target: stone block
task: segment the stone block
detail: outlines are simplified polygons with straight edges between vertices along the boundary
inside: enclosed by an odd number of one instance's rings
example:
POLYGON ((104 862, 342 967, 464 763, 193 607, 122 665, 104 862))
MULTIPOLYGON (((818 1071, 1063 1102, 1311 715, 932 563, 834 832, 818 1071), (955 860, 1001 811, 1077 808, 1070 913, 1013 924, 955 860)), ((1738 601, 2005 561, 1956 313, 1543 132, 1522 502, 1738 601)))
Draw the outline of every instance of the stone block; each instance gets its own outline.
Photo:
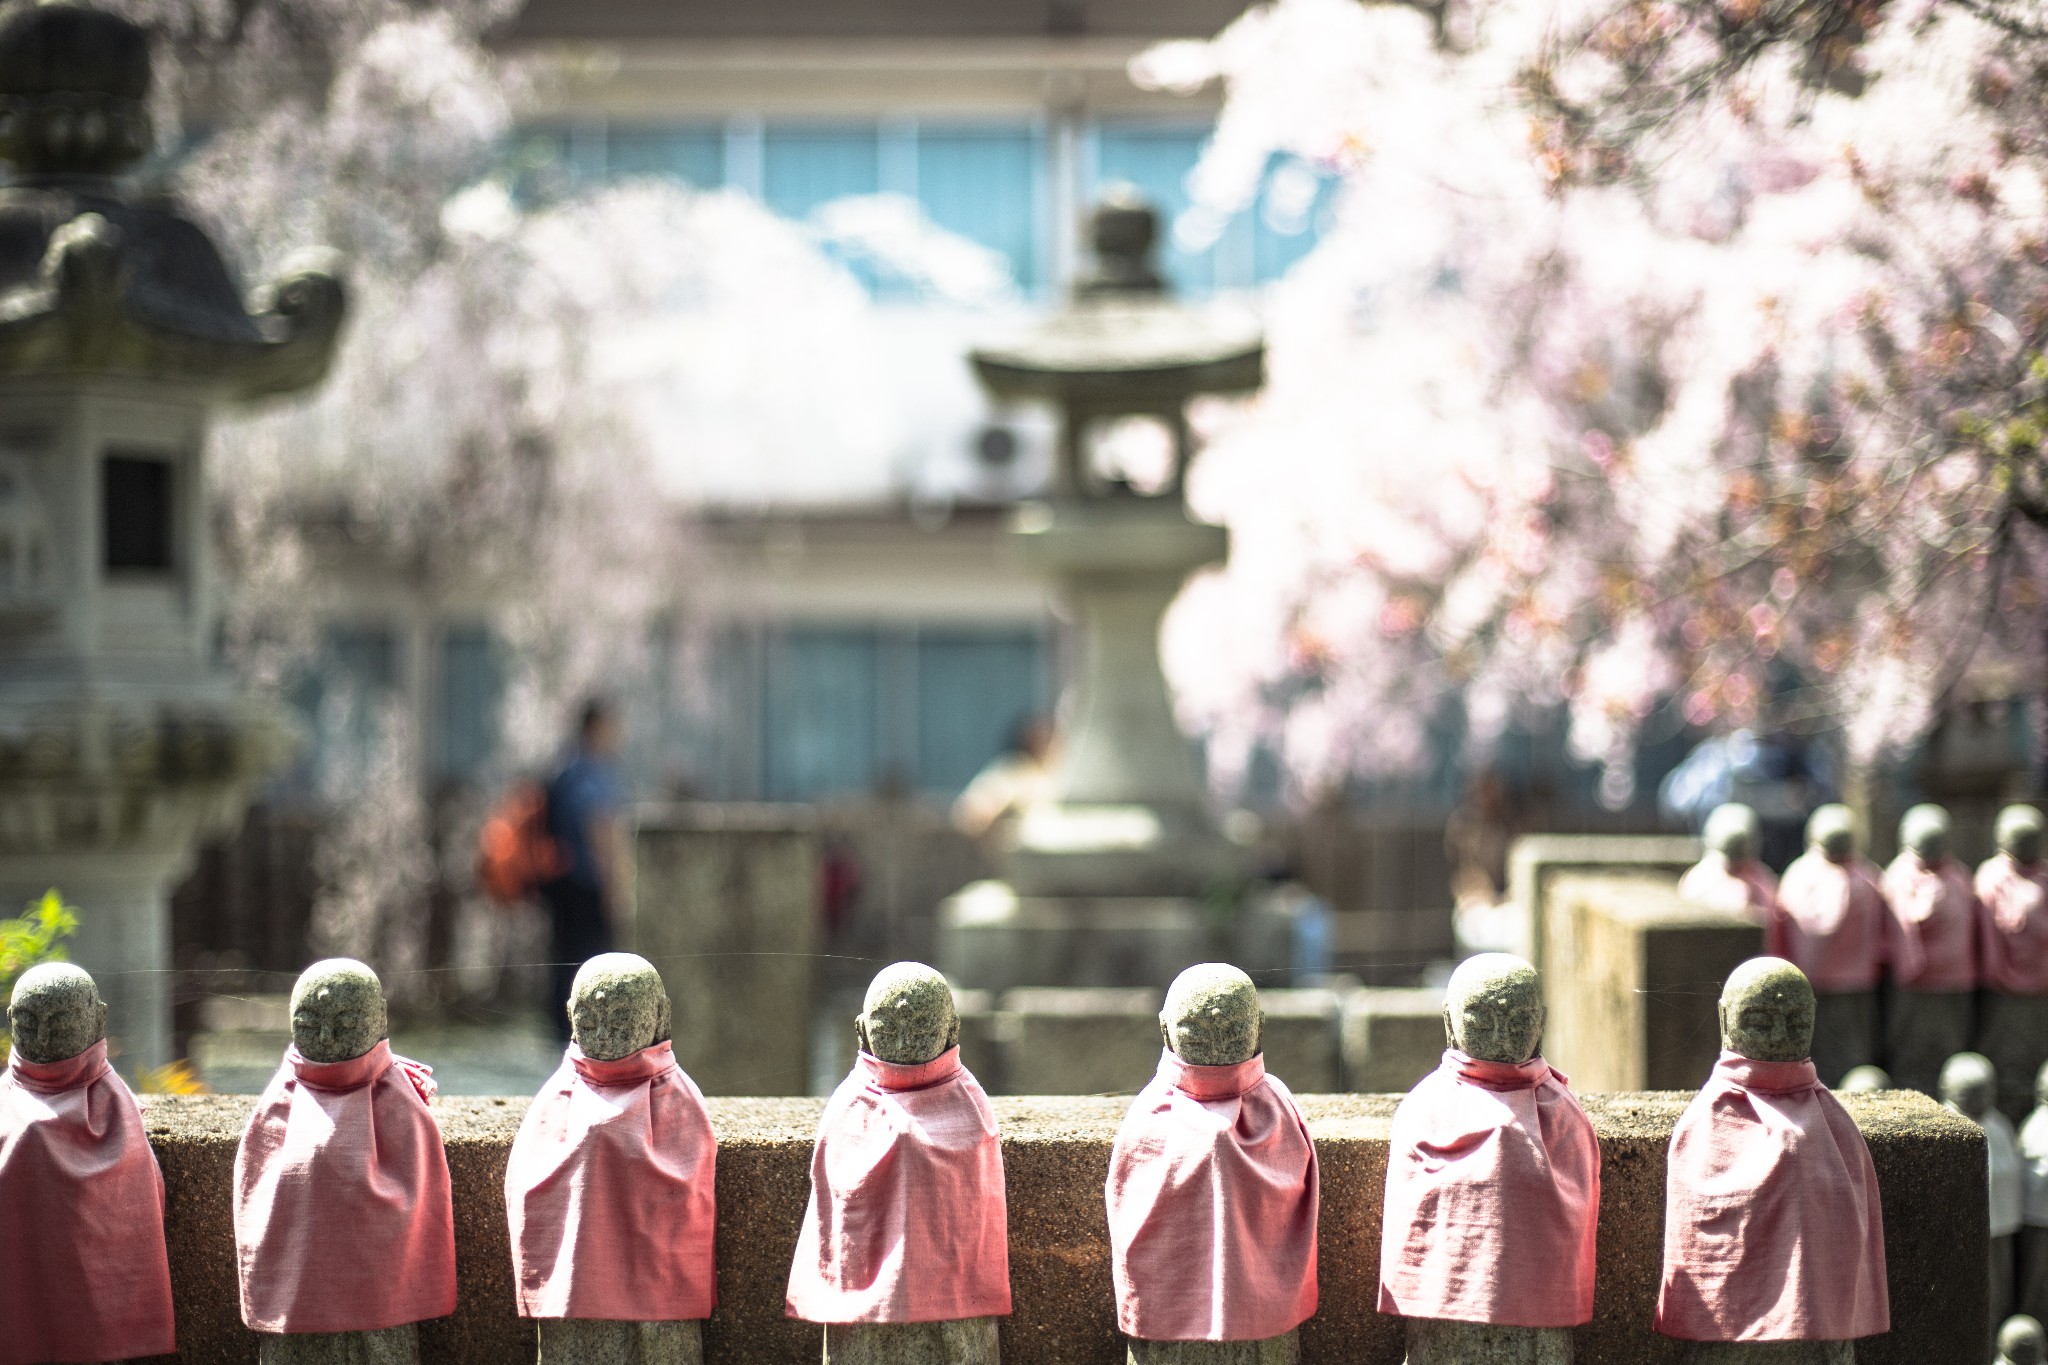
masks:
POLYGON ((1546 895, 1545 923, 1557 930, 1551 942, 1570 942, 1570 954, 1553 953, 1542 976, 1548 1017, 1543 1054, 1571 1077, 1575 1090, 1693 1090, 1706 1081, 1721 1047, 1716 1009, 1724 979, 1740 963, 1763 952, 1762 929, 1744 919, 1699 908, 1679 900, 1674 877, 1632 873, 1573 873, 1555 879, 1546 895))
POLYGON ((1648 874, 1668 874, 1673 882, 1700 858, 1702 843, 1691 835, 1569 835, 1545 834, 1524 836, 1514 841, 1509 858, 1509 901, 1523 913, 1525 924, 1521 935, 1527 947, 1523 954, 1540 970, 1554 951, 1562 962, 1571 960, 1571 943, 1556 939, 1555 931, 1547 925, 1543 906, 1551 885, 1558 876, 1581 872, 1623 869, 1648 874))
MULTIPOLYGON (((1121 1098, 1000 1098, 993 1102, 1004 1142, 1014 1313, 1000 1324, 1004 1365, 1124 1365, 1124 1346, 1116 1330, 1103 1191, 1112 1140, 1128 1102, 1121 1098)), ((1843 1096, 1870 1145, 1882 1194, 1893 1331, 1857 1344, 1857 1365, 1913 1365, 1956 1359, 1957 1324, 1983 1320, 1988 1311, 1981 1259, 1956 1250, 1984 1243, 1988 1219, 1982 1130, 1918 1093, 1843 1096)), ((816 1099, 713 1098, 709 1111, 719 1139, 718 1308, 703 1332, 708 1365, 780 1365, 819 1358, 820 1330, 783 1316, 787 1272, 808 1192, 811 1149, 824 1102, 816 1099)), ((1302 1106, 1317 1146, 1321 1184, 1320 1309, 1301 1331, 1303 1365, 1398 1365, 1403 1356, 1403 1322, 1375 1312, 1381 1202, 1394 1097, 1386 1095, 1305 1096, 1302 1106)), ((1685 1346, 1656 1335, 1650 1326, 1661 1265, 1666 1146, 1688 1094, 1587 1095, 1584 1101, 1603 1149, 1596 1318, 1575 1334, 1579 1365, 1679 1365, 1685 1346)), ((256 1344, 239 1320, 231 1223, 232 1161, 250 1097, 143 1097, 146 1125, 165 1174, 180 1362, 247 1365, 256 1344)), ((454 1317, 422 1326, 423 1358, 441 1365, 532 1365, 534 1334, 515 1314, 502 1192, 505 1159, 526 1100, 460 1099, 436 1104, 453 1171, 460 1305, 454 1317)))
POLYGON ((1204 906, 1194 899, 1126 897, 1087 898, 1019 897, 1005 882, 977 882, 946 900, 939 909, 935 964, 958 986, 1000 991, 1018 987, 1120 986, 1164 988, 1182 969, 1216 957, 1217 941, 1204 906))
POLYGON ((1332 989, 1277 989, 1258 992, 1264 1016, 1263 1046, 1266 1068, 1297 1094, 1334 1092, 1342 1089, 1342 1029, 1344 997, 1332 989))
POLYGON ((1343 1023, 1343 1088, 1359 1093, 1404 1093, 1439 1065, 1447 1043, 1443 1017, 1444 995, 1442 988, 1378 988, 1356 991, 1346 999, 1343 1023))
POLYGON ((1003 994, 998 1024, 1004 1092, 1037 1095, 1133 1094, 1155 1074, 1163 1045, 1158 1020, 1164 993, 1149 988, 1019 988, 1003 994))
POLYGON ((708 1095, 768 1095, 796 1093, 808 1088, 814 958, 818 933, 818 843, 810 815, 804 807, 684 806, 639 809, 634 838, 637 893, 624 946, 648 958, 661 973, 672 1001, 674 1045, 678 1061, 708 1095))

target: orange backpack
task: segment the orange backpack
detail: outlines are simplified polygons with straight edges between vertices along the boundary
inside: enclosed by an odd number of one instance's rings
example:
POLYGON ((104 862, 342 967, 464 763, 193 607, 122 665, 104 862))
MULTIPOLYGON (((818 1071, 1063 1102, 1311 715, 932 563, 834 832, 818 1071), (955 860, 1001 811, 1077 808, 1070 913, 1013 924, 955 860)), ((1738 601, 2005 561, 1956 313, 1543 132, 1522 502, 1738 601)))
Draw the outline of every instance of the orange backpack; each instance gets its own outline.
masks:
POLYGON ((529 900, 540 885, 561 875, 565 861, 547 826, 547 793, 544 784, 528 780, 515 783, 487 817, 480 831, 476 871, 478 883, 494 902, 507 908, 529 900))

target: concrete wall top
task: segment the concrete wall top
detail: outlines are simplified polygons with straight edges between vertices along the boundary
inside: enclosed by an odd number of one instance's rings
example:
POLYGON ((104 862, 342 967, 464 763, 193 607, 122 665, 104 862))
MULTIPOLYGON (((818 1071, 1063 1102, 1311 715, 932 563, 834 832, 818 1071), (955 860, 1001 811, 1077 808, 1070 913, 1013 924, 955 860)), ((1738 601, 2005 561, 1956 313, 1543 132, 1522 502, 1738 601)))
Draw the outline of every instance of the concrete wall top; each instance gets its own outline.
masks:
MULTIPOLYGON (((1103 1193, 1111 1144, 1127 1098, 995 1099, 1004 1141, 1015 1308, 1002 1327, 1005 1365, 1123 1365, 1115 1327, 1103 1193)), ((1858 1347, 1858 1365, 1952 1360, 1957 1333, 1985 1320, 1986 1153, 1980 1129, 1915 1093, 1844 1097, 1870 1143, 1882 1190, 1894 1328, 1858 1347)), ((818 1329, 784 1319, 781 1305, 789 1260, 808 1193, 808 1164, 822 1100, 731 1098, 709 1102, 719 1140, 719 1308, 706 1327, 706 1359, 714 1365, 781 1365, 818 1356, 818 1329)), ((1398 1095, 1302 1096, 1318 1150, 1322 1195, 1319 1311, 1301 1332, 1304 1365, 1397 1365, 1403 1355, 1401 1322, 1375 1313, 1381 1201, 1390 1122, 1398 1095)), ((1650 1331, 1661 1253, 1665 1153, 1671 1127, 1689 1097, 1678 1092, 1587 1096, 1603 1153, 1597 1316, 1577 1337, 1579 1365, 1676 1365, 1682 1347, 1650 1331)), ((232 1161, 251 1098, 146 1098, 146 1125, 165 1171, 181 1361, 247 1365, 255 1349, 238 1318, 231 1225, 232 1161)), ((456 1365, 533 1361, 533 1333, 514 1315, 501 1188, 508 1147, 526 1107, 524 1099, 443 1099, 437 1107, 453 1173, 460 1287, 458 1313, 421 1329, 424 1358, 456 1365)))

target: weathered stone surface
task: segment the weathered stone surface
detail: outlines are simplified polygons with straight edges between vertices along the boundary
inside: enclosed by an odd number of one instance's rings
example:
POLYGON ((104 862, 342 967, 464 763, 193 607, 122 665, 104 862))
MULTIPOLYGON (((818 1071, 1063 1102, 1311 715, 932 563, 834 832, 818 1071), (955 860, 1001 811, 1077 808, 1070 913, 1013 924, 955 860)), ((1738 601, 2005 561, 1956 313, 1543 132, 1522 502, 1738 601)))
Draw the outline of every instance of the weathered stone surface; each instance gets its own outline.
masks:
POLYGON ((857 1035, 870 1054, 883 1061, 902 1065, 920 1065, 936 1058, 959 1041, 960 1030, 951 989, 943 975, 922 963, 900 962, 883 969, 870 983, 857 1025, 857 1035))
POLYGON ((625 944, 659 969, 672 1002, 674 1051, 679 1063, 707 1095, 779 1095, 805 1090, 809 1079, 810 1021, 804 1004, 812 998, 817 925, 817 838, 807 814, 786 809, 690 806, 637 808, 635 837, 636 893, 625 944))
POLYGON ((1705 1081, 1721 1048, 1716 1006, 1724 981, 1737 966, 1762 952, 1762 929, 1743 918, 1684 904, 1672 879, 1629 873, 1575 873, 1555 879, 1547 895, 1543 921, 1550 936, 1542 977, 1547 1015, 1544 1055, 1572 1078, 1575 1091, 1693 1089, 1705 1081))
POLYGON ((11 1044, 28 1062, 46 1064, 68 1060, 79 1055, 105 1036, 107 1010, 89 973, 69 963, 46 963, 30 968, 15 981, 7 1011, 11 1044))
POLYGON ((1469 958, 1457 968, 1447 986, 1446 1021, 1453 1041, 1467 1055, 1482 1060, 1518 1065, 1536 1054, 1545 1018, 1536 970, 1527 961, 1508 954, 1490 953, 1469 958))
POLYGON ((654 1044, 669 1035, 670 1003, 658 972, 643 958, 631 953, 605 953, 587 960, 574 976, 568 1007, 573 1039, 586 1056, 599 1061, 617 1061, 654 1044))
POLYGON ((830 1325, 824 1328, 824 1365, 997 1365, 999 1354, 999 1331, 996 1318, 978 1318, 926 1323, 830 1325))
POLYGON ((1233 1065, 1246 1061, 1259 1050, 1262 1017, 1256 986, 1242 970, 1228 964, 1211 963, 1194 965, 1178 975, 1170 987, 1160 1017, 1167 1046, 1183 1061, 1193 1065, 1233 1065))
POLYGON ((1736 968, 1726 980, 1719 1005, 1723 1047, 1744 1057, 1769 1062, 1800 1062, 1810 1058, 1815 1014, 1815 996, 1809 981, 1797 967, 1783 959, 1766 957, 1749 960, 1736 968))
MULTIPOLYGON (((1116 1325, 1103 1190, 1111 1146, 1126 1101, 1078 1097, 997 1099, 1008 1187, 1014 1313, 1000 1324, 1005 1365, 1119 1365, 1128 1355, 1116 1325)), ((1955 1251, 1982 1241, 1987 1225, 1983 1132, 1922 1095, 1893 1092, 1843 1097, 1870 1145, 1881 1187, 1893 1316, 1893 1332, 1858 1345, 1858 1365, 1916 1365, 1955 1359, 1956 1324, 1986 1317, 1982 1263, 1955 1251)), ((823 1102, 815 1099, 713 1099, 709 1108, 719 1139, 719 1308, 703 1329, 709 1365, 783 1365, 819 1358, 819 1329, 782 1315, 788 1266, 808 1192, 809 1161, 823 1102)), ((1388 1130, 1398 1096, 1304 1096, 1301 1104, 1317 1143, 1322 1187, 1319 1312, 1300 1331, 1305 1365, 1395 1365, 1404 1358, 1403 1322, 1374 1311, 1388 1130)), ((1666 1145, 1687 1094, 1586 1095, 1584 1100, 1602 1144, 1603 1190, 1595 1319, 1574 1333, 1578 1365, 1679 1365, 1685 1344, 1656 1336, 1650 1327, 1661 1266, 1666 1145)), ((247 1365, 257 1345, 239 1322, 230 1218, 233 1151, 252 1104, 248 1097, 150 1098, 144 1112, 168 1185, 167 1215, 182 1362, 247 1365)), ((533 1325, 515 1316, 502 1195, 503 1167, 525 1100, 444 1099, 436 1105, 454 1176, 460 1306, 454 1317, 420 1325, 422 1358, 440 1365, 505 1365, 534 1359, 533 1325)))
POLYGON ((1735 1343, 1702 1343, 1694 1345, 1685 1365, 1852 1365, 1857 1358, 1855 1343, 1842 1341, 1815 1341, 1809 1342, 1735 1343))
POLYGON ((1575 874, 1623 871, 1675 883, 1700 858, 1703 846, 1697 837, 1676 835, 1627 836, 1542 834, 1520 837, 1511 847, 1509 859, 1509 899, 1524 918, 1530 960, 1541 973, 1548 961, 1569 962, 1574 957, 1570 923, 1554 923, 1549 913, 1550 890, 1558 878, 1575 874))
POLYGON ((374 971, 359 961, 337 957, 313 963, 300 975, 291 996, 293 1042, 303 1057, 314 1063, 333 1063, 361 1057, 387 1035, 387 1012, 380 983, 374 971))
POLYGON ((1300 1358, 1299 1331, 1292 1331, 1257 1341, 1218 1342, 1163 1342, 1132 1340, 1129 1344, 1127 1365, 1297 1365, 1300 1358))
POLYGON ((632 1322, 580 1319, 538 1320, 539 1365, 703 1365, 702 1324, 694 1321, 632 1322))
POLYGON ((1160 993, 1151 989, 1083 989, 1027 988, 1006 992, 1002 999, 1003 1077, 1006 1090, 1023 1094, 1133 1094, 1149 1081, 1156 1070, 1163 1045, 1159 1027, 1160 993))
POLYGON ((1353 993, 1346 999, 1343 1026, 1344 1088, 1361 1093, 1404 1093, 1438 1066, 1447 1044, 1443 1014, 1445 993, 1441 988, 1369 989, 1353 993))
POLYGON ((406 1324, 389 1328, 363 1332, 266 1335, 260 1336, 260 1365, 417 1365, 420 1360, 418 1325, 406 1324))
POLYGON ((1406 1365, 1571 1365, 1574 1359, 1573 1334, 1570 1329, 1519 1327, 1419 1319, 1409 1321, 1406 1365))

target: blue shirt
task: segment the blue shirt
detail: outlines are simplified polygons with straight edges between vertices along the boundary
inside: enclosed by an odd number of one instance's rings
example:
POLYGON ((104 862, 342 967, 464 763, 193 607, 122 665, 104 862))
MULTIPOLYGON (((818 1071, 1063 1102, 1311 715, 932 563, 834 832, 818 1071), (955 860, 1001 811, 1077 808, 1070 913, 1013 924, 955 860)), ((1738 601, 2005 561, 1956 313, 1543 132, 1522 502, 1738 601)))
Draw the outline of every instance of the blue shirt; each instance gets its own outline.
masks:
POLYGON ((604 890, 603 876, 590 841, 592 820, 616 815, 625 801, 625 782, 615 762, 580 750, 548 787, 547 828, 567 858, 566 878, 594 889, 604 890))

